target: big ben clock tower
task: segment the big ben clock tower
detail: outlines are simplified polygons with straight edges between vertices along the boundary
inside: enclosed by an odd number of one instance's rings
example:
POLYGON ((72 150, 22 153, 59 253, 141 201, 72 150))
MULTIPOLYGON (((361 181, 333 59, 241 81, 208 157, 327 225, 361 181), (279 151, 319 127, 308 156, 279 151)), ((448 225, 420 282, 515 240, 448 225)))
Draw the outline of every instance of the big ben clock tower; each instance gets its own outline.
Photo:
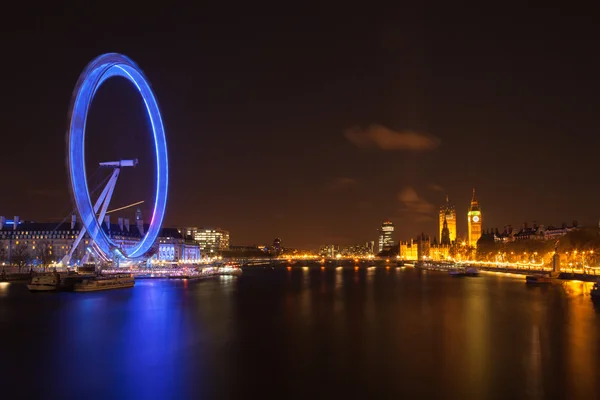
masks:
POLYGON ((475 247, 477 246, 477 242, 481 236, 482 232, 482 222, 481 213, 478 202, 475 196, 475 189, 473 189, 473 196, 470 205, 468 213, 468 242, 469 246, 475 247))

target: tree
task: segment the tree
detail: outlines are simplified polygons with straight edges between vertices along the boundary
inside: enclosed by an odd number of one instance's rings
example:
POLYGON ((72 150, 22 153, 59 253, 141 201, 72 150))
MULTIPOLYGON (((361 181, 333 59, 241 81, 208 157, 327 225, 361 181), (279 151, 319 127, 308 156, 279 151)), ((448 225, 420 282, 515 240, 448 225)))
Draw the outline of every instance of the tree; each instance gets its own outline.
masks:
POLYGON ((54 256, 52 255, 52 251, 51 247, 48 243, 44 241, 37 244, 36 249, 36 254, 42 265, 45 269, 53 260, 54 262, 54 256))
POLYGON ((527 260, 531 258, 532 254, 537 254, 536 259, 546 256, 553 251, 555 241, 550 240, 523 239, 525 240, 517 240, 507 243, 503 247, 504 252, 511 255, 510 261, 527 260))
POLYGON ((6 249, 3 245, 0 245, 0 263, 6 261, 7 254, 6 249))
POLYGON ((19 274, 21 271, 22 267, 26 266, 31 259, 31 255, 28 248, 25 244, 18 244, 13 250, 11 256, 11 263, 18 266, 19 274))
POLYGON ((593 228, 582 228, 571 231, 559 239, 559 244, 558 246, 560 251, 587 250, 593 249, 598 251, 600 248, 600 230, 597 228, 593 228))
POLYGON ((493 234, 483 234, 477 242, 477 250, 476 248, 477 255, 477 259, 482 260, 486 260, 488 261, 493 260, 493 256, 498 252, 499 246, 496 244, 495 239, 493 234))
MULTIPOLYGON (((5 260, 6 262, 7 255, 6 248, 2 244, 0 241, 0 263, 3 263, 5 260)), ((4 266, 2 266, 2 273, 4 273, 4 266)))

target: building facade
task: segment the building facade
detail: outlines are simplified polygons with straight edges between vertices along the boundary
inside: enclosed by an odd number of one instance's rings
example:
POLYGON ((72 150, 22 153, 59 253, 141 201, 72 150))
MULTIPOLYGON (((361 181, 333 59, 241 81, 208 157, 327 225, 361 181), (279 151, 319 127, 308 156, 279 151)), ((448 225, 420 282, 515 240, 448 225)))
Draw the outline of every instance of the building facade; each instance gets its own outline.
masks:
MULTIPOLYGON (((38 223, 27 221, 21 221, 19 216, 15 216, 13 220, 7 220, 3 215, 0 219, 0 264, 16 264, 33 265, 48 264, 60 261, 70 250, 81 229, 81 224, 77 223, 74 215, 70 222, 58 223, 38 223)), ((85 246, 89 244, 89 238, 85 237, 81 242, 81 246, 73 252, 73 258, 82 258, 85 246)))
POLYGON ((430 257, 430 252, 431 244, 429 236, 426 236, 423 232, 417 239, 417 259, 420 260, 424 260, 430 257))
POLYGON ((472 247, 477 247, 477 242, 481 236, 482 232, 482 217, 480 207, 475 195, 475 189, 473 189, 473 193, 467 216, 468 222, 468 245, 472 247))
MULTIPOLYGON (((81 232, 82 224, 77 221, 76 216, 72 214, 70 222, 55 223, 23 221, 16 215, 13 220, 8 220, 4 217, 0 217, 0 263, 11 264, 22 263, 29 265, 49 265, 53 263, 59 263, 71 250, 77 237, 81 232)), ((185 260, 192 262, 200 259, 200 247, 192 241, 186 239, 175 229, 163 228, 159 234, 152 259, 156 260, 177 262, 185 260)), ((122 248, 127 248, 136 245, 143 236, 142 232, 148 230, 149 225, 144 225, 140 214, 135 225, 130 225, 129 219, 117 218, 117 224, 111 224, 110 216, 106 216, 101 226, 114 243, 122 248)), ((87 248, 90 244, 90 239, 86 234, 71 255, 71 264, 76 265, 81 262, 87 248)))
POLYGON ((392 222, 388 220, 383 222, 379 231, 379 238, 378 245, 379 243, 378 252, 390 250, 394 244, 393 240, 394 226, 392 222))
POLYGON ((404 242, 399 242, 399 255, 402 260, 406 260, 413 261, 418 260, 418 247, 416 242, 412 238, 410 241, 404 242))
POLYGON ((442 241, 442 232, 444 224, 444 221, 446 221, 449 233, 449 238, 451 243, 455 243, 457 236, 457 220, 456 209, 454 205, 449 202, 448 196, 446 196, 446 203, 440 207, 439 214, 439 236, 440 244, 442 241))
POLYGON ((273 247, 274 253, 278 255, 279 254, 281 253, 283 249, 282 246, 282 240, 279 238, 275 238, 273 242, 273 247))
POLYGON ((199 247, 194 240, 186 239, 177 229, 171 228, 163 228, 159 239, 158 240, 158 252, 154 255, 153 259, 163 262, 174 262, 195 263, 201 260, 201 252, 199 247))
POLYGON ((203 255, 210 257, 215 255, 220 251, 229 249, 230 239, 229 232, 220 228, 201 228, 196 230, 194 238, 198 245, 203 255))
POLYGON ((450 246, 453 242, 450 237, 450 232, 445 215, 444 218, 441 236, 440 245, 445 246, 450 246))

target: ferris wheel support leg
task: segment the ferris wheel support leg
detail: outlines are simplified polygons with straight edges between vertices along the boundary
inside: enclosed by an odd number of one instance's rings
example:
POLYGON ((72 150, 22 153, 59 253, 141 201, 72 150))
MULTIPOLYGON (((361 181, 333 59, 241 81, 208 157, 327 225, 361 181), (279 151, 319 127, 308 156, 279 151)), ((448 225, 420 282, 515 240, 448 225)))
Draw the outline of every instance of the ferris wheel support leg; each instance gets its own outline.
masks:
MULTIPOLYGON (((114 172, 105 189, 107 189, 100 213, 98 217, 98 221, 101 225, 109 205, 120 171, 120 168, 115 168, 114 172)), ((96 208, 93 212, 97 212, 96 208)))
MULTIPOLYGON (((98 219, 98 222, 101 223, 107 210, 110 199, 114 190, 119 173, 119 168, 116 168, 114 171, 112 176, 100 195, 97 200, 93 208, 95 214, 97 212, 101 205, 103 205, 102 211, 98 219)), ((86 232, 85 226, 83 226, 79 234, 73 244, 70 250, 63 258, 60 263, 64 266, 68 265, 76 248, 78 247, 86 232)), ((87 253, 85 254, 86 262, 89 257, 87 253)))

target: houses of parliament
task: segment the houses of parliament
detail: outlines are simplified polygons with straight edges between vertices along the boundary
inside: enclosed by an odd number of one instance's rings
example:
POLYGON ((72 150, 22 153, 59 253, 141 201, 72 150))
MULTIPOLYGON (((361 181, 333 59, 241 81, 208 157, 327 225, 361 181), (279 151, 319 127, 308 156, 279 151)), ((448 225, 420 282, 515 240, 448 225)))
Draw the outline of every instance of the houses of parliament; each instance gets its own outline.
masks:
MULTIPOLYGON (((443 246, 449 246, 456 243, 456 207, 452 204, 446 195, 446 203, 440 207, 439 219, 440 223, 439 228, 439 243, 443 246)), ((467 215, 467 237, 466 244, 472 247, 477 247, 477 242, 481 236, 481 211, 479 207, 479 203, 475 195, 475 189, 473 189, 473 194, 467 215)))
POLYGON ((482 216, 478 200, 476 198, 474 189, 468 209, 467 216, 467 238, 458 239, 457 226, 457 218, 456 207, 452 204, 447 195, 445 204, 440 207, 439 212, 439 236, 435 237, 431 241, 429 236, 422 234, 418 237, 407 242, 399 242, 399 255, 404 259, 416 259, 420 260, 425 257, 434 260, 446 260, 450 255, 452 249, 463 248, 469 247, 476 248, 479 240, 482 234, 482 216))
MULTIPOLYGON (((439 244, 442 246, 449 246, 456 243, 457 237, 457 219, 456 208, 449 200, 448 196, 446 196, 446 203, 440 207, 439 214, 439 244)), ((467 237, 466 244, 472 247, 476 247, 479 239, 482 233, 482 217, 480 207, 475 195, 475 189, 473 189, 472 197, 467 214, 467 237)))

